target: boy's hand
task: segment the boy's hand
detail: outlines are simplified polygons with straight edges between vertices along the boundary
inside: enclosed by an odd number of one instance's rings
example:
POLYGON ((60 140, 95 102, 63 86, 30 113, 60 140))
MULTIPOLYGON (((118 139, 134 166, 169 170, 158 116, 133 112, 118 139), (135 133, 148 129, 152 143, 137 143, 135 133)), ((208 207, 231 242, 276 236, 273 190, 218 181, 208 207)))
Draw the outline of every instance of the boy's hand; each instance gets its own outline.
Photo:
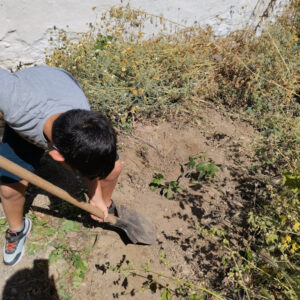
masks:
POLYGON ((101 209, 104 215, 104 218, 102 219, 94 215, 91 215, 91 218, 94 220, 101 222, 105 222, 106 219, 108 215, 108 209, 104 201, 95 201, 92 199, 90 199, 90 204, 98 208, 100 208, 100 211, 101 209))

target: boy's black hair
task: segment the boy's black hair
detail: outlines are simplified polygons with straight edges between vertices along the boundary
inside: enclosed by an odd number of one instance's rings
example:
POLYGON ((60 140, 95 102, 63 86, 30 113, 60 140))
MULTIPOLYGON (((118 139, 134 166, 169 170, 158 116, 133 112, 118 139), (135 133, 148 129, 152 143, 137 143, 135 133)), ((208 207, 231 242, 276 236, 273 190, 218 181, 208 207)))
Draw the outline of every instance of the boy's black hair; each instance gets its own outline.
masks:
POLYGON ((100 179, 104 179, 114 168, 116 157, 116 134, 110 122, 105 117, 98 113, 91 111, 79 109, 73 109, 61 114, 53 123, 52 132, 52 139, 54 144, 65 159, 65 162, 74 169, 79 171, 82 175, 91 179, 97 177, 100 179))

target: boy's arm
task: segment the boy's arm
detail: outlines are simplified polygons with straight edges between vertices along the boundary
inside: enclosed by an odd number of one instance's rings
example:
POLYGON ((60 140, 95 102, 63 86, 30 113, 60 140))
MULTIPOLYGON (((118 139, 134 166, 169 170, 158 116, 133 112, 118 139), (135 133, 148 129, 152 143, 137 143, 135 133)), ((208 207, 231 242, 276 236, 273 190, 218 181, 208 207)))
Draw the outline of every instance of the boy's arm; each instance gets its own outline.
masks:
POLYGON ((101 219, 91 214, 91 218, 97 221, 103 222, 106 218, 108 215, 108 209, 103 199, 102 194, 101 183, 99 179, 90 180, 84 177, 84 181, 87 187, 88 191, 88 195, 90 200, 90 204, 101 209, 103 211, 104 217, 105 218, 101 219))

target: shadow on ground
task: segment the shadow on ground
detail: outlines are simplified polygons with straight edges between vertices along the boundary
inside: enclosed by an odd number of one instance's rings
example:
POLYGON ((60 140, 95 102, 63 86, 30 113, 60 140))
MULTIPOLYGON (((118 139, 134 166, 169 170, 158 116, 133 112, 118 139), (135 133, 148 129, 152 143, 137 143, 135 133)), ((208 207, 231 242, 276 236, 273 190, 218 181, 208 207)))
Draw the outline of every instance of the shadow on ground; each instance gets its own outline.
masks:
POLYGON ((6 283, 2 293, 2 300, 15 300, 19 299, 42 300, 40 299, 49 300, 56 300, 60 299, 58 295, 53 276, 49 277, 49 265, 48 260, 35 260, 34 265, 32 269, 27 268, 19 271, 9 278, 6 283))

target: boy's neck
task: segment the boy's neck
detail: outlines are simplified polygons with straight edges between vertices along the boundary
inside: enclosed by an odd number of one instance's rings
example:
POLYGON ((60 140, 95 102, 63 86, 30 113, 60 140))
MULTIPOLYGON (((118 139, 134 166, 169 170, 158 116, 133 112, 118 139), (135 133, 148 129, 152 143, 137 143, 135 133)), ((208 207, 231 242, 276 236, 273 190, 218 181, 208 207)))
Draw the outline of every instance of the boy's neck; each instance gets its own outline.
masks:
POLYGON ((52 129, 54 121, 58 118, 61 113, 57 113, 48 118, 45 123, 43 128, 43 132, 46 137, 48 140, 48 141, 52 143, 52 129))

